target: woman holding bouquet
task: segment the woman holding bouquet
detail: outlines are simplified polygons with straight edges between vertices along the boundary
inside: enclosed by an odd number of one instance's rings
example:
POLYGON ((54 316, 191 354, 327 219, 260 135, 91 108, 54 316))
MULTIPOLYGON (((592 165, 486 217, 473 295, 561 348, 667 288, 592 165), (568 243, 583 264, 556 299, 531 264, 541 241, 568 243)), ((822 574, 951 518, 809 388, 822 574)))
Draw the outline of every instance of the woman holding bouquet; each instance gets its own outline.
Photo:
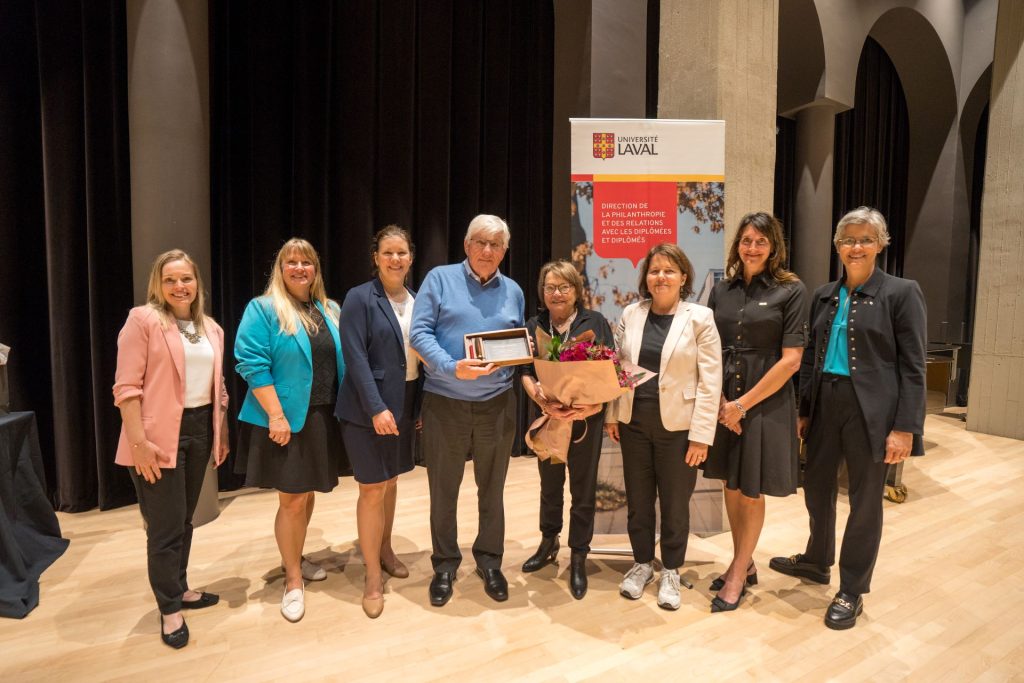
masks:
MULTIPOLYGON (((523 565, 523 572, 534 572, 555 561, 559 550, 559 534, 562 529, 564 484, 568 468, 571 499, 568 543, 571 549, 569 584, 573 598, 583 599, 588 587, 585 564, 593 534, 598 461, 600 456, 604 405, 566 406, 546 396, 533 371, 533 365, 523 367, 522 383, 527 393, 551 419, 573 421, 572 440, 565 464, 537 458, 541 484, 540 509, 540 528, 542 539, 537 550, 523 565)), ((573 265, 565 260, 548 262, 540 269, 538 291, 544 309, 525 323, 533 339, 538 327, 552 337, 557 337, 564 342, 588 332, 593 332, 593 342, 612 348, 614 342, 609 323, 600 313, 582 307, 583 280, 573 265)), ((537 357, 546 357, 547 349, 536 348, 537 357)))
POLYGON ((692 294, 693 268, 683 251, 676 244, 662 243, 651 248, 642 264, 638 290, 643 300, 625 307, 614 335, 622 359, 658 374, 655 381, 644 382, 609 406, 605 429, 614 441, 621 441, 623 469, 628 504, 627 527, 635 562, 619 585, 622 596, 639 600, 646 585, 654 581, 655 499, 660 500, 662 565, 657 605, 674 611, 680 604, 678 568, 684 563, 689 531, 689 501, 695 486, 698 466, 706 459, 709 445, 714 443, 722 381, 721 346, 711 310, 686 300, 692 294))
POLYGON ((734 550, 731 566, 710 587, 718 592, 712 601, 711 612, 735 611, 747 585, 754 585, 758 580, 752 556, 765 519, 765 495, 788 496, 796 491, 798 475, 798 443, 796 431, 796 404, 790 378, 798 370, 807 337, 807 291, 799 279, 784 268, 786 253, 781 226, 771 214, 759 212, 744 215, 727 256, 726 277, 713 288, 709 301, 722 342, 725 376, 715 443, 704 466, 705 477, 723 480, 734 550))

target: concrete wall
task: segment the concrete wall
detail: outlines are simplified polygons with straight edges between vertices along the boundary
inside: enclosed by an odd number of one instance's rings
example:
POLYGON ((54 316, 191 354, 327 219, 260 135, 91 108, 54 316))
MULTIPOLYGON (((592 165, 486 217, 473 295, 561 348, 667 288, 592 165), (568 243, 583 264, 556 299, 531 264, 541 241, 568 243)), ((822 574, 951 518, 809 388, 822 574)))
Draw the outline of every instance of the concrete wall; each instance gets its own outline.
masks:
POLYGON ((968 406, 968 429, 1020 439, 1024 438, 1024 402, 1020 397, 1019 387, 1024 385, 1024 299, 1020 296, 1024 284, 1022 228, 1021 218, 1024 214, 1024 167, 1021 163, 1024 154, 1024 3, 1004 0, 999 5, 996 30, 983 206, 973 361, 968 406))

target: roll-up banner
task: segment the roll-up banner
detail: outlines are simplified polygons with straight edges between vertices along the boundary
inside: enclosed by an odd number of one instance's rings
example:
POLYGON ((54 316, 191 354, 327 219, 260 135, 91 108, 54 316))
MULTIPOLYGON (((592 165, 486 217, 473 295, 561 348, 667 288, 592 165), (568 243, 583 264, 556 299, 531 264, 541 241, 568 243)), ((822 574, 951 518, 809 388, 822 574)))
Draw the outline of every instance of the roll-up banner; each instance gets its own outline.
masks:
MULTIPOLYGON (((705 304, 715 283, 723 277, 724 249, 725 149, 725 125, 723 121, 612 119, 571 119, 571 259, 585 280, 584 306, 600 311, 615 326, 625 306, 638 300, 639 264, 652 246, 668 241, 679 245, 692 263, 696 278, 692 300, 705 304)), ((606 437, 599 468, 595 534, 625 534, 626 506, 619 447, 606 437)), ((720 515, 709 515, 699 489, 691 503, 691 531, 701 533, 709 525, 721 528, 720 515)))

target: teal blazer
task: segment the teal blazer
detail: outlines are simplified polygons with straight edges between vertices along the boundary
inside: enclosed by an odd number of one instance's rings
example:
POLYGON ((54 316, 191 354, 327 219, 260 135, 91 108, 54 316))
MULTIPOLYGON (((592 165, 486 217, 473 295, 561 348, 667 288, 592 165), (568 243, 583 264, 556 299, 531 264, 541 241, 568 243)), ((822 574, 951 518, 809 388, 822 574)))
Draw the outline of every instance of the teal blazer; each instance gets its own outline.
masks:
MULTIPOLYGON (((268 416, 254 396, 252 389, 273 385, 292 431, 299 432, 304 426, 308 409, 313 376, 311 348, 308 335, 303 326, 298 323, 296 335, 287 335, 281 332, 278 319, 269 297, 256 297, 247 305, 236 334, 234 353, 237 361, 236 370, 249 385, 239 416, 239 420, 268 428, 268 416)), ((323 315, 335 344, 339 387, 343 379, 345 368, 338 329, 318 301, 317 306, 323 315)), ((333 301, 329 303, 333 312, 338 313, 337 304, 333 301)))

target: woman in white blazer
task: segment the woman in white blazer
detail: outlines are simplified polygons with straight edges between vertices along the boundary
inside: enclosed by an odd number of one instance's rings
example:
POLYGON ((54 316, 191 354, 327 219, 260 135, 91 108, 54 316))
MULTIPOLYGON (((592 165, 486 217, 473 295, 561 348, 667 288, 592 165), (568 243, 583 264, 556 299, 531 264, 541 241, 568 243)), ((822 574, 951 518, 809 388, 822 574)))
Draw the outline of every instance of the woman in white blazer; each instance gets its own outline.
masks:
POLYGON ((621 444, 628 510, 627 527, 635 562, 619 586, 622 596, 639 600, 646 585, 654 581, 655 499, 660 500, 662 565, 658 594, 658 606, 673 610, 680 606, 678 569, 684 563, 689 531, 689 501, 695 486, 698 466, 705 460, 716 431, 722 382, 721 344, 711 310, 686 300, 692 294, 693 268, 683 251, 676 244, 664 243, 652 247, 643 262, 639 282, 640 301, 624 309, 616 331, 616 345, 623 358, 658 375, 610 404, 605 426, 609 437, 621 444))

